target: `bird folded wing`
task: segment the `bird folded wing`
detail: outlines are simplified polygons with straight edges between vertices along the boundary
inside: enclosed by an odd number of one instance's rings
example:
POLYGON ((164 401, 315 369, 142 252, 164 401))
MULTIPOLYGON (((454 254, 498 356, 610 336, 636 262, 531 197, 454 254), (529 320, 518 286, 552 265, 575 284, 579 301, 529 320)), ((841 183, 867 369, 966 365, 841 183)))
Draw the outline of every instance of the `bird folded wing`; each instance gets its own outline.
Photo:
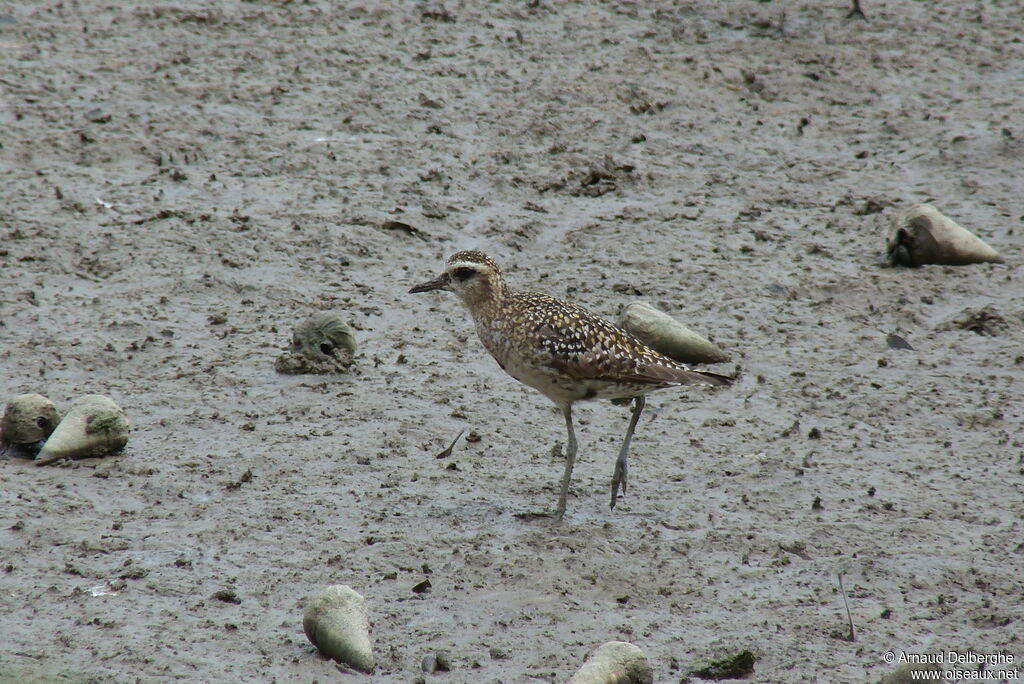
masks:
POLYGON ((645 377, 659 379, 663 382, 668 382, 674 384, 703 384, 715 386, 725 386, 732 383, 732 378, 722 375, 701 370, 691 369, 683 367, 668 367, 660 365, 646 366, 642 370, 645 377))
POLYGON ((543 324, 535 329, 540 345, 547 353, 546 364, 558 372, 580 380, 593 380, 611 383, 663 386, 677 384, 729 385, 732 378, 708 372, 690 369, 652 350, 628 333, 606 321, 583 310, 573 307, 582 319, 575 325, 559 325, 543 324), (638 348, 642 350, 639 359, 636 353, 638 348))

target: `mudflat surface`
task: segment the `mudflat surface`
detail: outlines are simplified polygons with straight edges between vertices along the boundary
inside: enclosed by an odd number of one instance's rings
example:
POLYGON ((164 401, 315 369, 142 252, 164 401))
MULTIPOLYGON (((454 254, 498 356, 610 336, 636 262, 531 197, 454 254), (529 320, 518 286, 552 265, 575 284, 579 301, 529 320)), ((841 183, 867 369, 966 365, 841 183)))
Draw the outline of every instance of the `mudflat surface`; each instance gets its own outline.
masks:
POLYGON ((1022 257, 1024 150, 1024 16, 1017 0, 946 3, 866 2, 869 22, 847 18, 841 1, 635 3, 115 2, 0 2, 0 269, 0 396, 40 391, 65 408, 81 394, 105 393, 125 408, 134 429, 124 455, 41 469, 14 456, 0 457, 0 677, 61 676, 60 681, 353 681, 366 678, 320 658, 301 631, 306 599, 327 584, 346 583, 367 597, 379 666, 373 681, 413 682, 426 654, 450 651, 453 682, 566 682, 592 647, 614 638, 634 642, 649 655, 658 682, 677 682, 690 668, 746 647, 757 657, 752 681, 873 681, 889 670, 884 651, 1024 654, 1024 530, 1022 257), (551 403, 505 376, 481 348, 460 303, 445 294, 406 295, 409 286, 435 276, 448 253, 473 246, 493 255, 516 287, 561 295, 612 318, 630 301, 651 300, 730 351, 739 381, 729 390, 675 389, 651 394, 633 446, 629 494, 610 512, 607 487, 628 412, 605 402, 577 406, 580 457, 564 522, 515 516, 555 505, 564 425, 551 403), (881 269, 885 237, 899 210, 926 199, 1002 251, 1006 265, 881 269), (298 322, 320 309, 341 312, 357 330, 360 349, 351 374, 283 377, 272 368, 298 322), (837 576, 842 573, 857 637, 851 643, 837 576), (480 437, 434 458, 462 430, 480 437), (890 349, 892 331, 909 341, 914 351, 890 349))

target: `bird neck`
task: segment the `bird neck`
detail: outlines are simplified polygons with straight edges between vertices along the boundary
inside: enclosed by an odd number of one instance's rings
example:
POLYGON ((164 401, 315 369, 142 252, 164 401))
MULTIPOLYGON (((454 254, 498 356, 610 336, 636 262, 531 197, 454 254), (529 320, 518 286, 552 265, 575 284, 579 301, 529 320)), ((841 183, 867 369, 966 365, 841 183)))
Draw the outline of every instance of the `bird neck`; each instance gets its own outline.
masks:
POLYGON ((470 311, 474 319, 479 320, 492 318, 496 316, 512 293, 504 280, 499 277, 483 280, 476 284, 472 290, 463 293, 463 300, 470 311))

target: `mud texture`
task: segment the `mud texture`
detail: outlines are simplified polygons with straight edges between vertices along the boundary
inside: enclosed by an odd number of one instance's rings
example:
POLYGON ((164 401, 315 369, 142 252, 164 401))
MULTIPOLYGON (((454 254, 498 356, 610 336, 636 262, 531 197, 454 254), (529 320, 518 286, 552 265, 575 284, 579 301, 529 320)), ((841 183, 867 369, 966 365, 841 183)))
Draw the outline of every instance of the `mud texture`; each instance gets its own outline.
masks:
POLYGON ((565 682, 597 643, 622 639, 643 648, 660 683, 745 649, 756 657, 751 681, 875 681, 889 670, 885 650, 1005 652, 1024 658, 1023 270, 1024 20, 1018 0, 863 3, 868 21, 849 17, 841 0, 642 2, 109 2, 0 2, 0 400, 35 391, 65 407, 82 394, 107 394, 126 410, 134 429, 124 454, 44 469, 12 455, 0 459, 0 678, 50 675, 60 681, 328 682, 366 679, 320 657, 301 631, 306 597, 331 584, 348 584, 367 598, 380 682, 565 682), (445 255, 462 248, 483 248, 504 266, 513 285, 569 298, 614 319, 627 303, 645 298, 727 350, 740 380, 728 390, 678 389, 651 394, 633 444, 628 495, 608 511, 608 482, 629 411, 605 402, 577 406, 580 457, 564 522, 515 516, 555 505, 563 422, 549 402, 505 376, 482 350, 458 301, 442 294, 406 295, 409 286, 435 276, 445 255), (959 267, 881 268, 886 237, 899 210, 926 200, 1000 251, 1007 263, 959 267), (357 330, 356 365, 344 376, 278 375, 273 366, 296 324, 317 311, 339 311, 357 330), (451 672, 424 676, 423 657, 447 652, 451 672), (953 323, 974 311, 1002 323, 978 329, 953 323), (837 575, 842 572, 857 640, 849 632, 837 575), (462 429, 468 432, 446 458, 435 458, 462 429), (913 348, 890 349, 890 332, 913 348))

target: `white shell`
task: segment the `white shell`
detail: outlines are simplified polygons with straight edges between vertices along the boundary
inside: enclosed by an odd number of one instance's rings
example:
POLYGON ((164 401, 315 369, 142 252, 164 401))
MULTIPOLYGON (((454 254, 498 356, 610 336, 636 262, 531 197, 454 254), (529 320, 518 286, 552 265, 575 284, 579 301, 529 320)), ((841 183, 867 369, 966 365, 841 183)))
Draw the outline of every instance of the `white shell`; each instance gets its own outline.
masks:
POLYGON ((331 585, 315 596, 305 611, 303 627, 308 639, 326 656, 365 672, 372 672, 375 666, 372 645, 369 634, 369 619, 364 599, 359 593, 345 585, 331 585))
POLYGON ((904 211, 897 219, 895 228, 887 244, 887 258, 893 265, 916 266, 927 264, 960 265, 989 262, 1002 263, 1003 259, 996 251, 975 235, 938 211, 934 206, 927 204, 917 204, 904 211))
POLYGON ((653 671, 647 658, 640 648, 627 642, 611 641, 600 646, 593 651, 570 680, 568 684, 653 684, 653 671))
POLYGON ((105 456, 122 450, 128 441, 129 425, 123 410, 109 398, 102 395, 86 395, 73 402, 68 411, 39 452, 36 461, 36 465, 46 465, 65 458, 80 458, 105 456))
POLYGON ((713 343, 694 332, 678 321, 646 302, 634 302, 626 307, 619 320, 619 326, 632 334, 648 346, 666 356, 682 363, 718 363, 728 361, 730 356, 713 343))

